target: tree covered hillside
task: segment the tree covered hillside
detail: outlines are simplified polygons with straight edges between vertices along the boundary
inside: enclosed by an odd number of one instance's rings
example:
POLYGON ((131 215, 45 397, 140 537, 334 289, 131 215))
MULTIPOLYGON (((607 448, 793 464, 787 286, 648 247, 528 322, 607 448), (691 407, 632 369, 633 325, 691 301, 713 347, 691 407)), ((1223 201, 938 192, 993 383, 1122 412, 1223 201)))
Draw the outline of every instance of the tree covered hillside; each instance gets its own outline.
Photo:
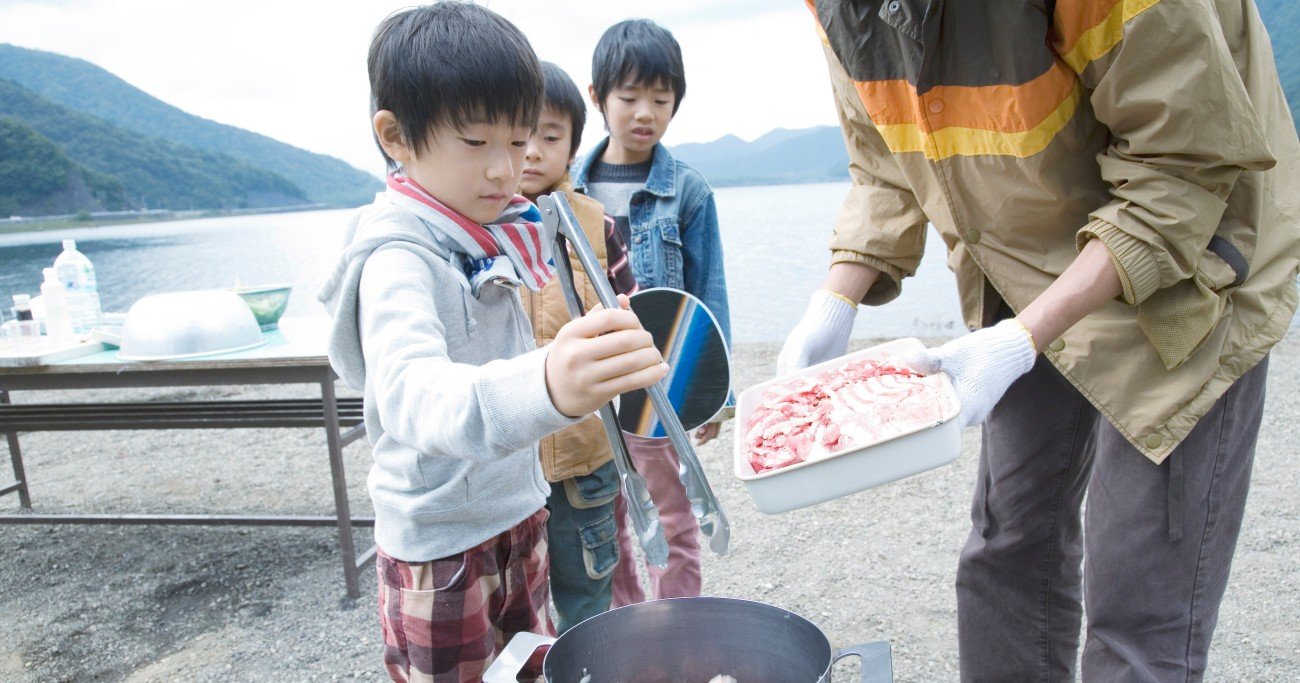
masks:
POLYGON ((0 206, 11 206, 10 212, 61 213, 83 210, 130 208, 205 209, 279 206, 308 203, 303 191, 284 178, 226 156, 149 137, 62 107, 11 81, 0 79, 0 117, 6 117, 4 157, 5 173, 0 185, 0 206), (78 181, 84 183, 85 191, 78 192, 78 181), (47 212, 38 209, 51 204, 47 212))
POLYGON ((127 130, 237 159, 255 168, 289 178, 302 189, 309 201, 340 206, 355 206, 369 202, 383 186, 379 179, 336 158, 309 152, 255 133, 195 116, 153 97, 98 66, 85 61, 53 53, 0 44, 0 78, 7 78, 52 101, 75 111, 107 121, 127 130))
POLYGON ((0 116, 0 217, 12 215, 41 215, 56 214, 69 207, 119 209, 124 207, 122 184, 114 178, 90 172, 69 159, 57 145, 36 131, 14 119, 0 116))

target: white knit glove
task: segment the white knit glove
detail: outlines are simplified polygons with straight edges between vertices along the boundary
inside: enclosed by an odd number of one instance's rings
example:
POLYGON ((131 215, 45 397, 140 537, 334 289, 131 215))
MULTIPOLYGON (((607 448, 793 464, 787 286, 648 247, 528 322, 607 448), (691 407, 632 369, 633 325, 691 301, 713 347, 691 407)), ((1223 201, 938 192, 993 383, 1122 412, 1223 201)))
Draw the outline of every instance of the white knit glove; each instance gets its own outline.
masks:
POLYGON ((788 336, 777 359, 777 375, 783 375, 843 355, 846 350, 857 308, 843 297, 820 288, 813 294, 808 308, 803 317, 788 336))
POLYGON ((906 364, 918 372, 930 374, 940 371, 946 372, 953 382, 961 403, 960 423, 962 428, 981 423, 1015 380, 1032 368, 1037 354, 1029 331, 1023 324, 1013 318, 955 339, 937 348, 924 350, 906 360, 906 364))

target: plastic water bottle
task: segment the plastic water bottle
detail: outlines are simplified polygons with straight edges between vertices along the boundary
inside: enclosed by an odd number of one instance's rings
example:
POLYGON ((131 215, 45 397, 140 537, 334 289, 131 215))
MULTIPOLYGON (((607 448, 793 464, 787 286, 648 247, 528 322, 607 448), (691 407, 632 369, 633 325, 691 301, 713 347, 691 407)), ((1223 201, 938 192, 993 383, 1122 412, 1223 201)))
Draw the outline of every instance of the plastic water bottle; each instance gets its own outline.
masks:
POLYGON ((62 282, 67 292, 68 308, 74 334, 79 336, 89 334, 98 324, 101 313, 100 300, 97 289, 97 282, 93 266, 88 258, 76 249, 75 240, 66 239, 62 242, 64 249, 54 262, 57 279, 62 282))
POLYGON ((59 280, 55 268, 45 268, 43 272, 44 280, 40 288, 45 308, 44 322, 47 336, 54 341, 66 341, 73 337, 74 331, 69 303, 68 291, 64 283, 59 280))

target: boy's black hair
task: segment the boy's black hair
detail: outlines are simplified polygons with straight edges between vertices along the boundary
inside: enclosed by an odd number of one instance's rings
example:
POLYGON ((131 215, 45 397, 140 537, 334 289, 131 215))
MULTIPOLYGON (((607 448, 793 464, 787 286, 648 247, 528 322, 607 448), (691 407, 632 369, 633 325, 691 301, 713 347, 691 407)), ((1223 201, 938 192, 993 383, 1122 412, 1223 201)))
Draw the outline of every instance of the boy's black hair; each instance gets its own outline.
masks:
POLYGON ((541 66, 544 83, 544 105, 553 109, 557 112, 568 116, 572 127, 570 153, 574 154, 578 151, 586 121, 586 102, 577 86, 564 70, 554 63, 542 61, 541 66))
POLYGON ((669 31, 647 19, 633 19, 619 22, 605 31, 595 49, 592 65, 592 76, 596 97, 602 108, 610 92, 630 79, 639 84, 665 83, 675 94, 673 114, 677 112, 686 91, 683 61, 679 44, 669 31))
MULTIPOLYGON (((417 152, 424 150, 431 130, 444 126, 458 128, 479 122, 501 122, 535 127, 541 107, 543 86, 540 65, 526 37, 510 22, 488 9, 466 2, 452 0, 403 10, 387 17, 375 30, 368 54, 368 67, 371 90, 371 115, 381 110, 391 111, 400 124, 405 142, 417 152)), ((390 169, 396 164, 380 149, 390 169)))

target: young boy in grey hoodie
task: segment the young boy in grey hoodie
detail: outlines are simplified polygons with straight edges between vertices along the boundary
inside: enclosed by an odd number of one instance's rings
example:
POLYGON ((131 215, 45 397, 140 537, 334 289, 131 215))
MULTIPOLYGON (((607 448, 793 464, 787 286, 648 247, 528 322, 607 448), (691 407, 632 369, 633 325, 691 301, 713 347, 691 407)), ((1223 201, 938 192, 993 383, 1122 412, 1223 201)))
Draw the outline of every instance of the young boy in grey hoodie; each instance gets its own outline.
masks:
POLYGON ((527 141, 537 122, 543 95, 539 63, 524 36, 504 18, 471 3, 443 2, 390 15, 377 29, 368 56, 375 135, 390 169, 388 188, 353 218, 344 254, 319 296, 334 317, 329 347, 330 362, 344 382, 364 391, 364 421, 375 453, 367 485, 374 505, 385 667, 394 680, 476 681, 504 643, 517 631, 553 631, 547 612, 546 498, 551 489, 538 464, 537 442, 543 436, 573 424, 619 394, 656 383, 667 370, 649 335, 628 310, 599 310, 563 326, 550 346, 537 349, 516 288, 540 289, 553 273, 537 209, 517 195, 527 141))

